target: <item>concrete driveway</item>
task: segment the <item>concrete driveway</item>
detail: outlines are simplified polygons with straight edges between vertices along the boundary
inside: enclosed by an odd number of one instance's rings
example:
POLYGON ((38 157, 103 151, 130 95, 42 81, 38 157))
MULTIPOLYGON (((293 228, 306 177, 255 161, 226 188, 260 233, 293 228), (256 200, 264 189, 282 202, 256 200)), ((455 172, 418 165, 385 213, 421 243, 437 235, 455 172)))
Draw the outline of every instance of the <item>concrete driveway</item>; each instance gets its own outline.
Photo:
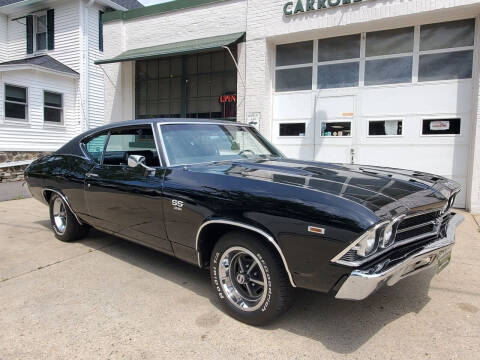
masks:
POLYGON ((425 272, 382 290, 363 302, 338 301, 328 295, 299 290, 294 307, 280 320, 265 328, 254 328, 235 321, 222 313, 211 290, 207 272, 152 250, 94 231, 85 240, 67 245, 56 240, 49 228, 48 208, 33 199, 0 202, 0 359, 80 359, 239 358, 263 358, 288 359, 305 358, 328 359, 334 358, 373 359, 477 359, 480 348, 480 237, 473 217, 469 213, 457 233, 457 242, 450 265, 432 280, 433 272, 425 272))

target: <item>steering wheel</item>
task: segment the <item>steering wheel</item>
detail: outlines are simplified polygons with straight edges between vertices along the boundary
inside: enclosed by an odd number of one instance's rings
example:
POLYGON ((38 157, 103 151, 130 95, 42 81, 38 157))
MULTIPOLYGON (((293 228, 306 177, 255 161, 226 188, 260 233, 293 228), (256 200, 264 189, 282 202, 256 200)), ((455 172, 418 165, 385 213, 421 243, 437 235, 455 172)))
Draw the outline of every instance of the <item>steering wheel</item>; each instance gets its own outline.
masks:
POLYGON ((246 149, 241 151, 237 154, 240 155, 242 155, 248 153, 249 153, 254 156, 257 154, 253 151, 249 149, 246 149))

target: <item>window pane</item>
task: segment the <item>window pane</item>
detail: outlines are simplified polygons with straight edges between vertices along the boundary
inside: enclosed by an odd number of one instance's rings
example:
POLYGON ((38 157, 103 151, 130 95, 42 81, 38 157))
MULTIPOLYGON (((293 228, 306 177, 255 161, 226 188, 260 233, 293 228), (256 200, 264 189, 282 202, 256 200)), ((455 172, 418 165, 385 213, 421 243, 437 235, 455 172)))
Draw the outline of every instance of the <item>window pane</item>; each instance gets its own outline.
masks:
POLYGON ((277 45, 276 50, 276 65, 278 66, 293 65, 298 64, 313 63, 313 41, 307 41, 305 42, 301 42, 281 45, 277 45))
POLYGON ((44 92, 44 104, 48 106, 62 107, 62 95, 60 94, 48 92, 44 92))
POLYGON ((460 125, 461 121, 460 118, 455 118, 451 119, 423 119, 422 133, 423 135, 452 134, 460 134, 460 125))
POLYGON ((46 43, 47 35, 46 33, 36 34, 36 44, 37 50, 45 50, 46 48, 46 43))
POLYGON ((107 135, 105 134, 96 137, 88 141, 85 145, 85 149, 92 159, 96 161, 96 162, 100 162, 104 147, 107 139, 107 135))
POLYGON ((369 121, 369 136, 395 135, 402 135, 402 120, 389 120, 385 121, 369 121))
POLYGON ((359 34, 355 35, 346 36, 323 39, 319 40, 318 47, 318 62, 337 60, 357 58, 361 57, 360 56, 360 35, 359 34))
POLYGON ((197 72, 197 55, 188 55, 186 59, 186 73, 189 74, 196 74, 197 72))
POLYGON ((308 90, 312 89, 312 67, 307 67, 303 68, 290 69, 278 70, 276 72, 276 91, 287 91, 304 90, 308 90))
POLYGON ((467 46, 473 46, 474 42, 474 37, 475 19, 468 19, 466 20, 454 21, 448 22, 424 25, 421 26, 420 39, 420 51, 467 46))
POLYGON ((414 27, 407 27, 409 28, 404 28, 373 32, 367 33, 366 38, 366 57, 373 56, 386 55, 411 52, 413 51, 413 47, 414 27))
POLYGON ((8 118, 25 120, 26 118, 26 106, 21 104, 17 104, 8 102, 5 102, 5 117, 8 118))
POLYGON ((306 127, 306 123, 285 123, 279 125, 280 127, 279 132, 280 136, 305 136, 306 127))
POLYGON ((331 88, 350 87, 358 86, 359 76, 359 62, 354 62, 350 63, 346 63, 326 65, 322 65, 318 67, 318 74, 317 85, 319 89, 327 88, 331 88))
POLYGON ((158 61, 156 60, 149 60, 147 63, 147 77, 150 79, 157 79, 158 77, 158 61))
POLYGON ((46 122, 61 123, 62 121, 62 110, 60 109, 44 107, 44 121, 46 122))
POLYGON ((321 133, 322 136, 350 136, 351 134, 351 122, 322 122, 322 126, 321 133))
POLYGON ((42 33, 47 32, 47 17, 46 15, 36 16, 37 21, 37 25, 36 30, 37 33, 42 33))
POLYGON ((169 77, 170 75, 170 62, 169 58, 162 58, 158 60, 159 76, 161 78, 169 77))
POLYGON ((181 76, 182 74, 182 58, 180 57, 173 57, 169 59, 171 63, 170 66, 170 74, 173 76, 181 76))
POLYGON ((463 79, 472 77, 472 71, 473 51, 463 51, 459 52, 455 52, 436 54, 420 55, 419 64, 419 81, 447 80, 448 79, 463 79))
POLYGON ((396 83, 407 83, 412 81, 412 57, 399 57, 401 58, 396 58, 376 60, 367 60, 365 66, 365 85, 393 84, 396 83))
MULTIPOLYGON (((225 60, 224 53, 222 52, 216 52, 218 53, 213 53, 212 58, 213 65, 212 67, 213 69, 212 70, 216 72, 220 72, 224 71, 225 67, 225 60)), ((230 56, 228 53, 228 57, 230 57, 230 56)))
POLYGON ((145 157, 145 164, 148 166, 159 166, 158 155, 151 127, 143 128, 125 129, 119 130, 111 134, 106 149, 104 159, 104 164, 111 165, 127 165, 127 160, 130 155, 140 155, 145 157))
POLYGON ((211 54, 209 53, 205 54, 198 55, 198 72, 201 73, 207 73, 211 71, 211 54))
POLYGON ((13 86, 7 85, 5 86, 6 96, 6 100, 19 102, 26 103, 26 89, 24 88, 13 86))

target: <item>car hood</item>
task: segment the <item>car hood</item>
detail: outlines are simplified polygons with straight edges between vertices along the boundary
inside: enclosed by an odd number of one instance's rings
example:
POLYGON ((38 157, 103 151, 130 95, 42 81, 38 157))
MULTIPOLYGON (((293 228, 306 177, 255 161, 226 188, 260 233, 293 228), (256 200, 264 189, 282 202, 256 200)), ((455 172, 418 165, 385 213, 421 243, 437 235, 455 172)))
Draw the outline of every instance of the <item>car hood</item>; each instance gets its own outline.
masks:
POLYGON ((221 162, 190 167, 191 171, 211 172, 234 176, 238 176, 311 189, 315 191, 323 192, 353 201, 366 207, 377 214, 380 218, 394 216, 411 211, 420 211, 442 207, 451 196, 459 190, 459 183, 431 174, 415 171, 366 165, 337 164, 286 159, 272 159, 270 160, 252 160, 221 162))

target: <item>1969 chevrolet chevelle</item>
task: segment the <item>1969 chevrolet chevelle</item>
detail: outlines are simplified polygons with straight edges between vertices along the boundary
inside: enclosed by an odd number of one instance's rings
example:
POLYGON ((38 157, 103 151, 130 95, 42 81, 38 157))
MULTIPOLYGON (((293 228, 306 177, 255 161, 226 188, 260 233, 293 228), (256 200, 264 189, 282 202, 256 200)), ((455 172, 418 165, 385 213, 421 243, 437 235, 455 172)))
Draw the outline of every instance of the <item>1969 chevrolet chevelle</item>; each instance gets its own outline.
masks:
POLYGON ((335 164, 287 159, 253 128, 245 124, 217 121, 196 121, 173 119, 156 119, 115 123, 88 131, 72 140, 53 154, 33 162, 25 172, 32 196, 50 206, 51 226, 58 240, 69 241, 80 239, 93 227, 172 255, 203 268, 209 268, 214 291, 230 315, 246 323, 258 325, 271 321, 287 309, 292 301, 294 286, 329 293, 340 299, 362 300, 383 285, 392 285, 403 278, 433 266, 440 270, 448 264, 457 226, 464 218, 450 210, 460 189, 457 183, 438 176, 421 172, 370 166, 335 164))

